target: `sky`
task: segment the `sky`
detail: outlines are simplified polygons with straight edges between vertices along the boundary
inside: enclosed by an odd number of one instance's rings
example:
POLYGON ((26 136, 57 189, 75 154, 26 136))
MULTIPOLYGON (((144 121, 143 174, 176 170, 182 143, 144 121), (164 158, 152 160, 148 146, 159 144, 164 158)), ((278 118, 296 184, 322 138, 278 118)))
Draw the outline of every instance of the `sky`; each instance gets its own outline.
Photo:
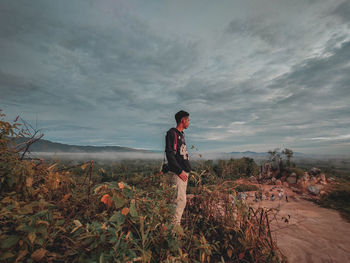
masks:
POLYGON ((231 0, 225 1, 193 0, 159 1, 113 0, 90 1, 86 0, 39 0, 25 1, 1 0, 0 8, 0 108, 6 116, 6 120, 12 121, 17 115, 43 131, 45 139, 68 144, 106 146, 116 145, 153 150, 163 150, 165 132, 176 125, 174 115, 179 109, 190 112, 190 126, 185 132, 188 148, 193 145, 201 152, 225 152, 248 151, 264 152, 277 148, 289 148, 296 152, 331 154, 350 154, 350 0, 231 0))

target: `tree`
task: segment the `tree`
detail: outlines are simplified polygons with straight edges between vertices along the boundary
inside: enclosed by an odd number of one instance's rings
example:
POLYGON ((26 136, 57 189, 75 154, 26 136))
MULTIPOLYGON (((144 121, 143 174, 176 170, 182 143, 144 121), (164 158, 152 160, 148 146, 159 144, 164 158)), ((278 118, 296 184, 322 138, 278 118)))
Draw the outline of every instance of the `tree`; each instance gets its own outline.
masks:
POLYGON ((281 162, 282 160, 280 155, 279 148, 275 148, 273 151, 269 150, 268 152, 269 156, 269 160, 272 166, 275 170, 279 170, 280 168, 281 162))
POLYGON ((254 175, 258 173, 258 167, 255 162, 253 158, 245 157, 243 157, 244 162, 245 160, 246 168, 246 175, 249 176, 254 175))
POLYGON ((293 151, 291 149, 285 148, 282 152, 282 154, 286 156, 287 160, 287 167, 290 167, 291 165, 291 161, 290 163, 292 156, 293 158, 293 151))

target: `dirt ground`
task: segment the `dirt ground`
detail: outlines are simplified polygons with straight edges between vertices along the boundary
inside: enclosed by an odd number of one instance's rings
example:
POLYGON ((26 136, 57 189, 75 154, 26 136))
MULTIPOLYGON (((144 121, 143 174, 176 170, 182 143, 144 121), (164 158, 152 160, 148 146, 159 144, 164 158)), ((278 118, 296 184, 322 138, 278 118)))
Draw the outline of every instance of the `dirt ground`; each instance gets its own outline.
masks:
POLYGON ((264 192, 275 193, 276 201, 264 200, 254 203, 254 192, 247 192, 249 197, 246 201, 254 207, 276 208, 276 210, 270 217, 272 235, 281 251, 291 263, 314 262, 350 262, 350 224, 341 217, 337 211, 320 207, 310 201, 303 200, 300 195, 293 192, 288 188, 283 188, 284 194, 288 194, 288 203, 285 199, 285 196, 279 200, 277 191, 282 189, 274 188, 271 192, 272 185, 263 185, 264 192))

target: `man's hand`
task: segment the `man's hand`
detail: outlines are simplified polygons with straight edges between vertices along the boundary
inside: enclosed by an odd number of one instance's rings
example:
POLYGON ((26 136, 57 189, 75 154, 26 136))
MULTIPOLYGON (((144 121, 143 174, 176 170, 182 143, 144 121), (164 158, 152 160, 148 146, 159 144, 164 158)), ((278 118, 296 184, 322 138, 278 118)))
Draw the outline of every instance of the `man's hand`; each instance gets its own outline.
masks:
POLYGON ((180 175, 179 173, 179 177, 185 182, 186 182, 188 178, 188 175, 183 169, 180 175))

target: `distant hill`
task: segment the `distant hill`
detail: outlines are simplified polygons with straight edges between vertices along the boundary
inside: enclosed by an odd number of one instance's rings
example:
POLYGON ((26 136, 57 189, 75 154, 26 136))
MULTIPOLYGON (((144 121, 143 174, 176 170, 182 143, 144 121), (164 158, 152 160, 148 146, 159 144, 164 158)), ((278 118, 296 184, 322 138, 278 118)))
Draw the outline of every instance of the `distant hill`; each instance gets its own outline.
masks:
MULTIPOLYGON (((244 152, 232 152, 226 154, 228 155, 230 155, 234 158, 248 157, 256 159, 265 158, 267 159, 269 155, 268 152, 260 152, 246 151, 244 152)), ((304 153, 296 152, 294 152, 293 155, 293 157, 301 157, 306 156, 304 153)))
MULTIPOLYGON (((51 152, 55 153, 58 152, 81 153, 88 153, 111 152, 131 152, 146 153, 150 152, 146 150, 135 149, 127 147, 115 146, 85 146, 71 145, 54 142, 48 141, 50 140, 40 139, 30 146, 30 152, 51 152)), ((18 144, 23 142, 28 139, 23 138, 18 138, 14 143, 18 144)))
POLYGON ((249 157, 253 158, 258 157, 267 157, 268 155, 268 153, 266 152, 261 152, 261 153, 249 151, 244 151, 246 152, 232 152, 228 153, 228 154, 239 157, 249 157))

